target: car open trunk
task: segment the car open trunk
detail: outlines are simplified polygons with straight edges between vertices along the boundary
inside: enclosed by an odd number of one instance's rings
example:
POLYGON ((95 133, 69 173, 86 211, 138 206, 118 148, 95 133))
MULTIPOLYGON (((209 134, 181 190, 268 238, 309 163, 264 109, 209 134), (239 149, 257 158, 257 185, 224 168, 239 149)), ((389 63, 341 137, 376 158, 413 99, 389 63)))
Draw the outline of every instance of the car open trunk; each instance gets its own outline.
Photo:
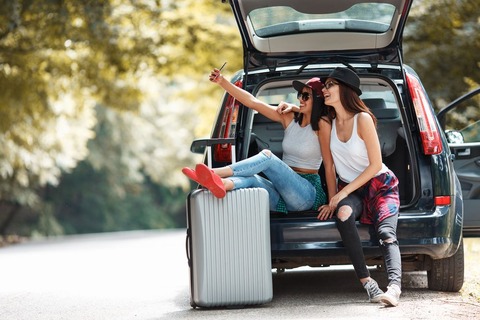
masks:
MULTIPOLYGON (((377 118, 377 131, 384 163, 395 173, 399 180, 401 206, 408 206, 416 197, 418 183, 415 179, 415 174, 412 170, 415 166, 410 165, 415 158, 411 151, 415 149, 409 147, 413 142, 408 140, 403 119, 406 115, 402 111, 402 101, 396 85, 390 79, 380 76, 361 77, 362 99, 377 118)), ((253 115, 251 119, 251 132, 249 146, 246 157, 252 156, 264 148, 268 148, 281 158, 283 153, 282 151, 283 129, 280 123, 273 122, 261 114, 250 111, 253 115)), ((263 86, 257 88, 257 97, 272 104, 277 104, 281 101, 287 101, 295 103, 296 92, 291 88, 291 82, 283 80, 279 82, 274 80, 264 82, 263 86)), ((318 76, 322 77, 328 74, 329 70, 320 70, 310 73, 310 76, 318 76)), ((304 76, 295 80, 305 81, 309 79, 304 76)))

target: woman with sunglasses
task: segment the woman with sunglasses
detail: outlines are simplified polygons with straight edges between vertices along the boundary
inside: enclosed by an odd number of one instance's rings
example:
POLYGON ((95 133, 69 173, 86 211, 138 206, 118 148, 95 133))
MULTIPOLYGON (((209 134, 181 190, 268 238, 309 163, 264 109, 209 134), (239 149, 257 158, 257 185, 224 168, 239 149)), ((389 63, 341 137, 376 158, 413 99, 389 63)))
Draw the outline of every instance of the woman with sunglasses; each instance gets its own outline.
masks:
MULTIPOLYGON (((321 122, 323 101, 321 90, 323 85, 319 78, 313 78, 304 83, 297 81, 293 81, 293 87, 298 93, 299 104, 297 112, 282 113, 277 111, 277 106, 273 106, 261 101, 248 92, 234 85, 222 76, 219 69, 213 69, 208 80, 219 85, 246 107, 255 110, 271 120, 281 123, 285 131, 284 139, 282 143, 283 153, 283 160, 280 159, 268 149, 264 149, 256 155, 224 167, 211 169, 203 164, 197 164, 195 170, 183 167, 182 172, 188 177, 211 191, 217 198, 225 197, 226 191, 243 188, 259 187, 268 190, 270 210, 286 213, 292 211, 316 210, 322 205, 326 203, 326 196, 322 186, 318 171, 322 162, 322 151, 321 146, 329 142, 324 139, 326 131, 330 129, 325 117, 321 122), (260 177, 260 171, 269 179, 260 177)), ((333 195, 335 184, 334 170, 326 171, 328 189, 333 195)), ((282 101, 278 107, 280 109, 289 105, 282 101)))
MULTIPOLYGON (((322 147, 324 162, 331 154, 338 178, 338 192, 330 198, 329 203, 321 207, 318 219, 325 220, 334 216, 343 244, 346 248, 358 277, 368 294, 370 302, 381 302, 388 306, 398 306, 401 290, 401 257, 396 235, 399 207, 398 180, 391 170, 383 163, 376 128, 376 118, 360 98, 361 93, 359 76, 349 68, 335 68, 325 80, 325 84, 322 90, 325 104, 328 109, 327 115, 331 130, 328 134, 328 140, 322 147), (370 234, 377 239, 382 252, 389 283, 387 292, 382 291, 375 280, 371 278, 366 265, 361 242, 356 225, 356 220, 360 218, 361 223, 370 225, 370 234)), ((283 109, 284 113, 298 110, 294 105, 283 109)))
POLYGON ((329 148, 333 157, 336 171, 339 177, 338 182, 338 191, 330 200, 328 205, 335 214, 336 224, 354 267, 357 276, 367 291, 371 302, 381 302, 388 306, 398 306, 401 290, 401 257, 396 235, 399 209, 400 204, 397 178, 394 174, 382 161, 381 151, 376 128, 376 118, 360 98, 361 93, 359 77, 355 72, 347 68, 337 68, 326 78, 323 92, 325 103, 329 108, 329 118, 332 124, 329 148), (361 223, 370 225, 370 234, 377 240, 382 252, 389 283, 387 293, 380 290, 376 281, 372 279, 366 266, 361 242, 355 222, 359 217, 361 223))

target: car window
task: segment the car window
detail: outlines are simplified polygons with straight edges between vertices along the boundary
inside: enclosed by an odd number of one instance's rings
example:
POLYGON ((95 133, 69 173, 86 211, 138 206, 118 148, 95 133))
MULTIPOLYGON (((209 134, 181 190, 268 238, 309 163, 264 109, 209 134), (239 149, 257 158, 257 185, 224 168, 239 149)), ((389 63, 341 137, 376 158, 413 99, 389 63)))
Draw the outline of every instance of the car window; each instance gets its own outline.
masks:
POLYGON ((292 87, 290 83, 288 86, 282 87, 267 88, 263 88, 257 93, 257 98, 269 104, 274 105, 278 105, 282 100, 289 103, 298 104, 297 93, 292 87))
MULTIPOLYGON (((282 101, 295 104, 298 104, 297 92, 292 87, 290 83, 286 86, 262 87, 257 94, 257 98, 271 105, 278 105, 282 101)), ((398 104, 392 90, 388 89, 388 87, 382 84, 374 83, 366 83, 361 86, 363 92, 360 98, 366 101, 371 101, 371 99, 381 99, 385 102, 384 108, 391 109, 398 109, 398 104)))
POLYGON ((382 88, 382 90, 376 89, 378 90, 374 90, 371 85, 367 88, 363 88, 363 92, 361 96, 359 97, 363 100, 373 99, 376 98, 380 98, 384 100, 385 102, 385 107, 388 108, 394 109, 398 108, 398 106, 394 93, 390 90, 386 90, 382 88), (373 91, 366 91, 366 89, 369 89, 373 91))
POLYGON ((463 141, 466 143, 471 142, 480 142, 480 95, 476 95, 470 99, 464 101, 445 114, 445 131, 456 131, 461 133, 463 137, 463 141))
POLYGON ((383 33, 389 30, 392 19, 395 13, 395 6, 390 4, 374 2, 356 4, 348 8, 341 6, 329 6, 333 12, 318 14, 305 14, 289 6, 274 6, 256 9, 250 12, 248 16, 249 20, 257 35, 261 37, 269 37, 277 35, 283 35, 298 31, 309 32, 326 30, 357 31, 364 31, 376 33, 383 33))

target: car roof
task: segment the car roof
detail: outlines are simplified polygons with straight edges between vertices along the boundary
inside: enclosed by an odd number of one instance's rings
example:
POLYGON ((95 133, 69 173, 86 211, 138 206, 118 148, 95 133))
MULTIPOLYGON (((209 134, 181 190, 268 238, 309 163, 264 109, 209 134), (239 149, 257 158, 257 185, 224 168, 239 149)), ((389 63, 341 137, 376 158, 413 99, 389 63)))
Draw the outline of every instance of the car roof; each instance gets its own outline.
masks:
POLYGON ((248 61, 245 67, 249 70, 266 67, 273 68, 295 64, 305 64, 322 61, 336 62, 401 63, 401 42, 405 23, 413 0, 379 0, 363 1, 346 0, 324 1, 300 0, 231 0, 230 2, 241 34, 248 61))

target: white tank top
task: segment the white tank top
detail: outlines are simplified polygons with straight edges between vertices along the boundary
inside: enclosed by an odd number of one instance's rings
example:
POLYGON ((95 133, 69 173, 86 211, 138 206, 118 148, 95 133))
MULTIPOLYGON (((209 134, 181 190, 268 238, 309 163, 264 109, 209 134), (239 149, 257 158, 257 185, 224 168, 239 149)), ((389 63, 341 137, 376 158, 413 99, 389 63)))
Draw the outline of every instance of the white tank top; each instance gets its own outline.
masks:
MULTIPOLYGON (((358 135, 357 122, 358 114, 355 114, 351 138, 347 142, 343 142, 338 139, 336 128, 336 119, 333 120, 331 138, 330 143, 330 147, 334 162, 336 171, 342 181, 349 183, 351 182, 356 178, 368 167, 369 163, 368 155, 365 143, 358 135)), ((375 176, 388 171, 386 165, 382 163, 382 168, 375 176)))
POLYGON ((302 128, 296 121, 292 120, 285 130, 284 138, 282 143, 283 153, 283 160, 288 166, 297 168, 318 170, 322 162, 322 157, 318 137, 310 124, 302 128))

